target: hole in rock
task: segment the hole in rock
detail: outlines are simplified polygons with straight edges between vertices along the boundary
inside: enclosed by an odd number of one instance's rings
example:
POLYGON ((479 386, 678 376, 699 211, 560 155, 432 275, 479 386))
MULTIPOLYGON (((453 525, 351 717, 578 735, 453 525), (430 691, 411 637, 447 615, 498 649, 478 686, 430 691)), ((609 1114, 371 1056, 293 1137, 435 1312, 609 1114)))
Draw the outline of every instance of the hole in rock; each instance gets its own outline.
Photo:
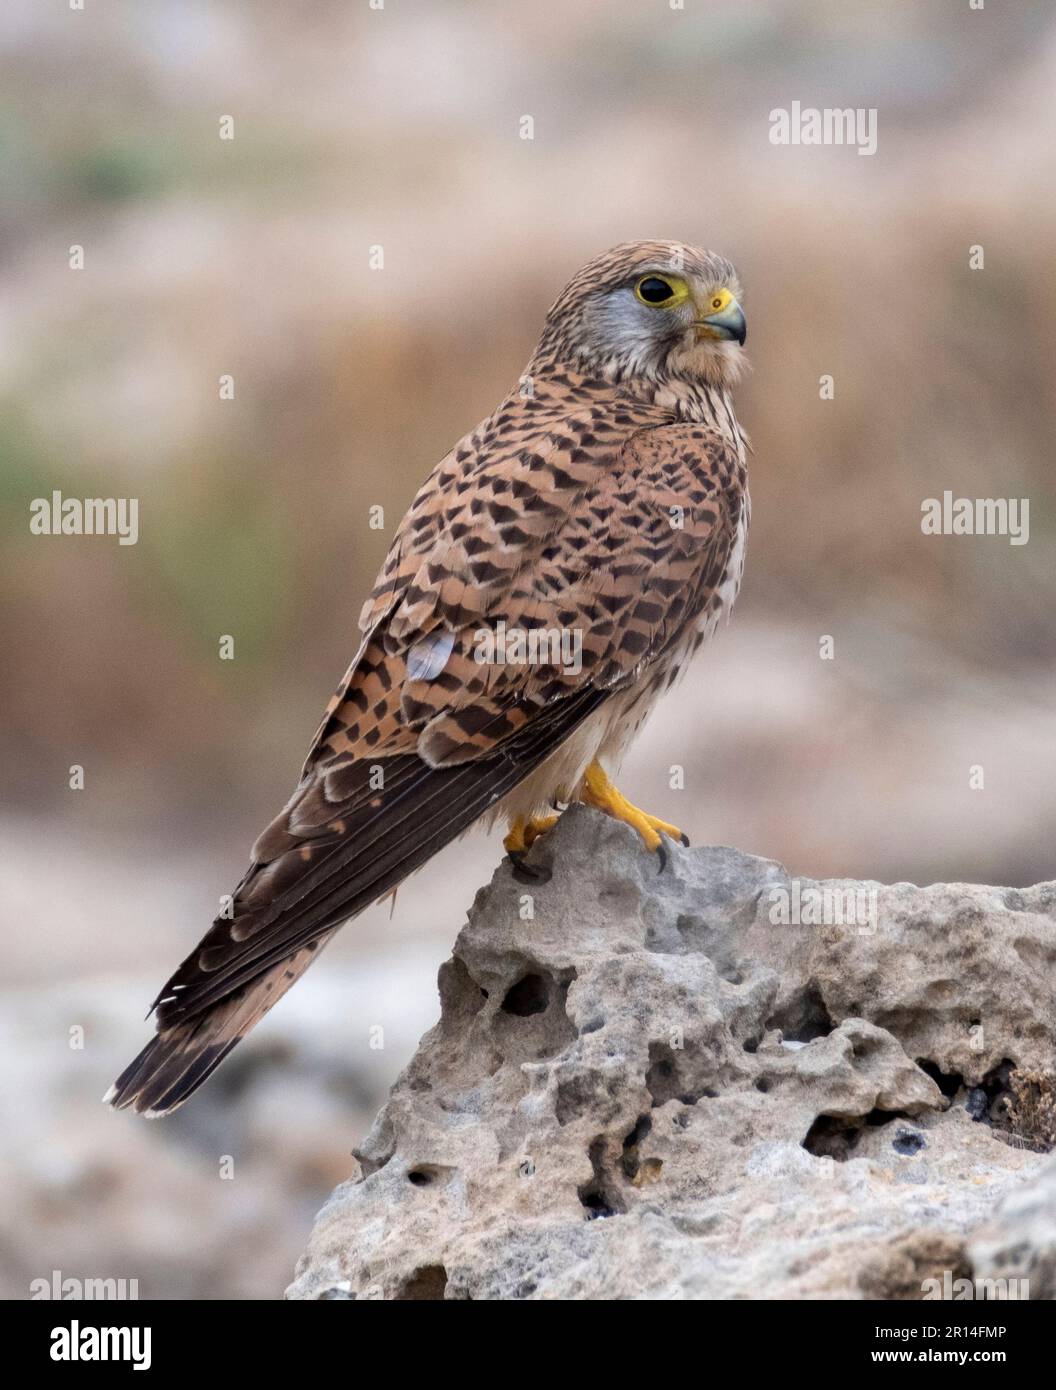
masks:
POLYGON ((875 1109, 865 1116, 853 1117, 838 1117, 822 1114, 815 1119, 802 1143, 802 1147, 816 1156, 832 1158, 837 1161, 843 1161, 852 1156, 852 1152, 865 1129, 885 1125, 898 1118, 909 1118, 901 1112, 891 1112, 875 1109))
POLYGON ((1016 1063, 1010 1059, 1006 1058, 983 1077, 980 1087, 992 1102, 999 1100, 1003 1093, 1008 1091, 1012 1075, 1016 1068, 1016 1063))
MULTIPOLYGON (((1000 1124, 1009 1091, 1010 1080, 1015 1069, 1015 1063, 1006 1058, 982 1078, 981 1082, 968 1088, 965 1108, 974 1121, 992 1126, 996 1123, 1000 1124)), ((950 1094, 943 1085, 943 1074, 929 1062, 918 1060, 918 1065, 939 1084, 945 1094, 950 1094)), ((968 1084, 959 1078, 963 1086, 968 1084)))
POLYGON ((550 983, 544 976, 537 974, 527 974, 510 988, 503 999, 501 1007, 504 1012, 518 1016, 525 1017, 545 1012, 548 1006, 550 997, 550 983))
POLYGON ((402 1301, 444 1300, 448 1278, 446 1269, 440 1265, 421 1266, 404 1282, 400 1290, 396 1295, 396 1299, 402 1301))
POLYGON ((595 1097, 594 1081, 590 1076, 576 1075, 558 1082, 555 1104, 555 1114, 559 1124, 563 1126, 581 1115, 594 1103, 595 1097))
POLYGON ((621 1160, 621 1167, 625 1177, 632 1182, 639 1172, 639 1145, 652 1129, 652 1118, 647 1114, 639 1117, 634 1127, 623 1141, 621 1160))
POLYGON ((604 1167, 605 1137, 600 1137, 592 1143, 588 1152, 594 1174, 589 1182, 580 1187, 577 1194, 581 1203, 586 1210, 588 1220, 606 1218, 624 1213, 625 1207, 604 1167))
POLYGON ((1005 1061, 983 1080, 983 1093, 989 1098, 994 1088, 999 1087, 987 1110, 994 1135, 1014 1147, 1046 1154, 1056 1148, 1056 1077, 1050 1072, 1022 1068, 1005 1061))
POLYGON ((834 1030, 835 1025, 816 981, 812 980, 793 995, 785 1006, 777 1011, 766 1023, 767 1029, 780 1029, 784 1040, 806 1043, 829 1034, 834 1030))
POLYGON ((938 1065, 929 1059, 923 1058, 918 1058, 915 1063, 928 1077, 934 1081, 944 1096, 948 1098, 954 1097, 964 1084, 963 1076, 958 1073, 944 1073, 938 1065))
POLYGON ((455 1171, 453 1167, 427 1163, 425 1164, 418 1164, 407 1172, 407 1179, 413 1186, 424 1187, 439 1183, 443 1184, 449 1181, 455 1171))
POLYGON ((589 1187, 580 1191, 580 1201, 590 1214, 591 1219, 604 1218, 617 1214, 614 1209, 610 1207, 601 1192, 589 1187))
POLYGON ((679 1097, 682 1091, 673 1050, 666 1043, 650 1043, 649 1052, 650 1066, 646 1076, 646 1084, 652 1098, 653 1107, 658 1107, 670 1100, 679 1097))

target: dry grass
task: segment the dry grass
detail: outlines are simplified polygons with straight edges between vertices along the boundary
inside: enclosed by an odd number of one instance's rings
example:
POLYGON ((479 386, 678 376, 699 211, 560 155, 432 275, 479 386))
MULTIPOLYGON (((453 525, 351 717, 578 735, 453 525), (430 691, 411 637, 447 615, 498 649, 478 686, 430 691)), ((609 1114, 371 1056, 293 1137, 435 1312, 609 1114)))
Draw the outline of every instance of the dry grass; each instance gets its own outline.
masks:
POLYGON ((997 1101, 995 1109, 995 1125, 1013 1146, 1044 1153, 1050 1152, 1056 1145, 1056 1088, 1053 1077, 1045 1073, 1017 1069, 1010 1075, 1008 1091, 997 1101))

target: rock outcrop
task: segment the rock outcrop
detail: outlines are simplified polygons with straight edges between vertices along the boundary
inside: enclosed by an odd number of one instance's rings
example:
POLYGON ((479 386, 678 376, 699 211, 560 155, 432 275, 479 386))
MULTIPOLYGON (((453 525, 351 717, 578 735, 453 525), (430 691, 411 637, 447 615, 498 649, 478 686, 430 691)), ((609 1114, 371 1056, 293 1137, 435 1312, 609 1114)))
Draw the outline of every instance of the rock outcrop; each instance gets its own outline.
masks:
POLYGON ((582 807, 572 807, 530 853, 525 872, 504 861, 476 901, 439 980, 442 1011, 357 1152, 360 1173, 339 1187, 321 1211, 289 1298, 919 1298, 957 1280, 1030 1278, 1030 1297, 1053 1297, 1056 1283, 1056 1171, 1046 1157, 1056 1135, 1052 1088, 1056 1065, 1056 883, 1027 888, 794 881, 779 864, 726 848, 671 849, 663 871, 627 828, 582 807))

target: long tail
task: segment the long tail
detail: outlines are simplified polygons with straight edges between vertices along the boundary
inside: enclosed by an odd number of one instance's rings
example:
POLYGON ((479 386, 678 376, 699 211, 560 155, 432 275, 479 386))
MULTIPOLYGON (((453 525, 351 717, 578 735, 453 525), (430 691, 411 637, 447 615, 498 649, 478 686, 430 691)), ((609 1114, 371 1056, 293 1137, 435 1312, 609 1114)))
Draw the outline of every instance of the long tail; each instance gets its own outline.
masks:
POLYGON ((157 1118, 176 1110, 197 1090, 235 1047, 305 971, 328 938, 324 938, 311 950, 302 950, 204 1012, 168 1028, 163 1028, 125 1069, 103 1099, 116 1109, 130 1108, 148 1118, 157 1118))
POLYGON ((165 985, 155 1002, 157 1035, 120 1076, 105 1101, 152 1117, 168 1113, 184 1102, 301 975, 337 928, 384 896, 460 834, 546 758, 607 695, 591 689, 541 708, 522 731, 478 758, 435 768, 413 753, 310 768, 290 803, 254 845, 254 861, 232 899, 233 915, 221 915, 165 985), (386 774, 376 787, 374 773, 381 764, 386 774))

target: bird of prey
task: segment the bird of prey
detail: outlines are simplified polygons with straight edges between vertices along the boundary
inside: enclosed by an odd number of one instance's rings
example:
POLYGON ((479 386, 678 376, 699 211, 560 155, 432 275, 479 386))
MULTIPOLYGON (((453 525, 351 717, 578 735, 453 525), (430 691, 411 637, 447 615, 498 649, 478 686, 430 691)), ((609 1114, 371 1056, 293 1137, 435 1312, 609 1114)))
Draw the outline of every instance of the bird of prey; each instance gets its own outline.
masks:
POLYGON ((507 821, 505 847, 516 863, 567 802, 581 800, 631 825, 651 851, 682 832, 632 805, 610 781, 631 738, 736 597, 743 568, 749 513, 745 437, 733 412, 730 390, 745 372, 745 323, 735 268, 719 255, 667 240, 621 244, 592 260, 573 277, 548 312, 538 345, 515 389, 435 467, 401 523, 360 619, 363 641, 326 711, 290 801, 254 844, 251 865, 222 913, 155 1000, 157 1034, 117 1080, 105 1100, 155 1117, 184 1102, 304 971, 342 923, 376 902, 480 818, 507 821))

